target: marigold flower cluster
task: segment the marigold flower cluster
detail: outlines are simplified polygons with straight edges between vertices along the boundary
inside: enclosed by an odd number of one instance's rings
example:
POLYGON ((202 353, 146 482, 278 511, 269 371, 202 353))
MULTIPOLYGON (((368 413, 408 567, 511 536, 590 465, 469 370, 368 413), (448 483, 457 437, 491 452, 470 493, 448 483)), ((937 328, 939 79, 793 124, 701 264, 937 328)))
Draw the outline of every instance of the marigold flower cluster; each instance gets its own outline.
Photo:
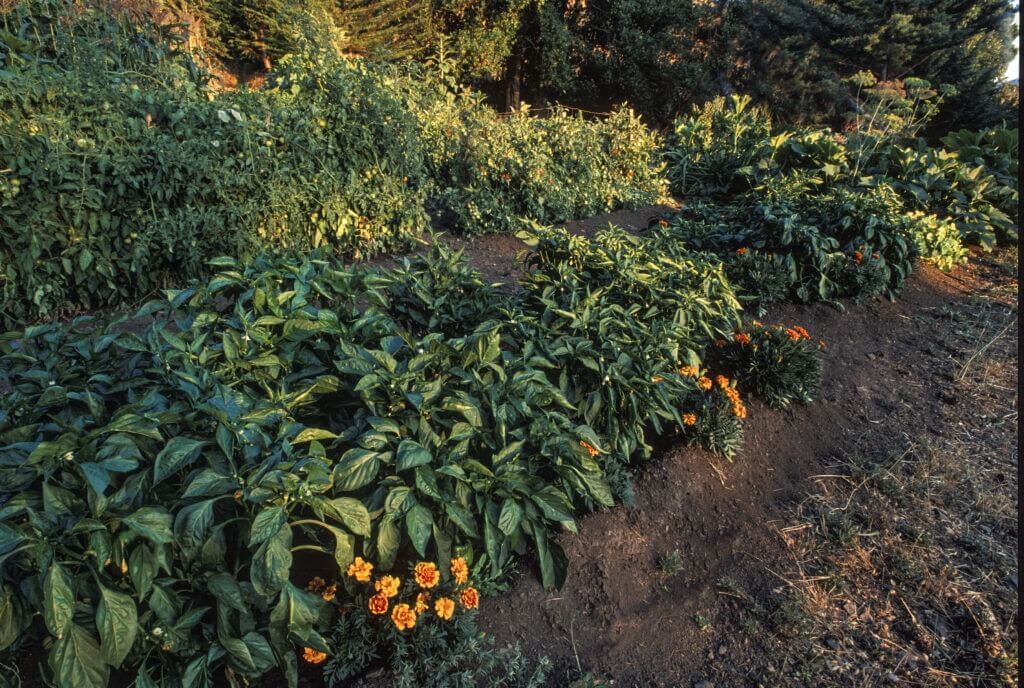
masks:
POLYGON ((712 388, 713 384, 710 378, 703 376, 697 379, 697 385, 701 390, 708 391, 712 388))
POLYGON ((734 335, 734 341, 740 344, 745 345, 751 343, 751 338, 749 334, 741 332, 734 335))
MULTIPOLYGON (((731 403, 731 409, 734 416, 744 420, 747 416, 747 410, 741 399, 738 391, 733 387, 726 384, 721 387, 731 403)), ((721 375, 719 379, 724 379, 721 375)))
MULTIPOLYGON (((373 594, 366 598, 366 609, 371 616, 382 617, 387 616, 397 630, 402 631, 414 628, 419 620, 432 609, 438 618, 444 621, 451 621, 459 605, 465 609, 477 609, 479 605, 479 592, 469 584, 469 565, 463 557, 457 557, 450 560, 449 569, 452 585, 449 593, 441 594, 434 598, 431 591, 442 590, 442 572, 435 562, 417 562, 413 567, 411 581, 407 581, 410 598, 398 600, 403 587, 401 578, 390 575, 383 575, 373 580, 373 594), (412 598, 412 590, 417 591, 412 598)), ((346 575, 360 583, 371 583, 373 564, 360 557, 356 557, 346 571, 346 575)), ((319 593, 328 601, 334 600, 337 592, 337 584, 328 585, 321 577, 315 577, 307 584, 307 590, 319 593)), ((311 648, 303 648, 303 660, 318 665, 326 659, 326 654, 311 648)), ((599 452, 592 445, 580 442, 593 456, 599 452)))
POLYGON ((697 377, 699 374, 699 370, 696 366, 688 365, 679 368, 679 374, 685 377, 697 377))
POLYGON ((786 332, 787 336, 794 342, 799 341, 802 339, 810 339, 810 335, 806 329, 801 326, 794 326, 787 329, 786 332))

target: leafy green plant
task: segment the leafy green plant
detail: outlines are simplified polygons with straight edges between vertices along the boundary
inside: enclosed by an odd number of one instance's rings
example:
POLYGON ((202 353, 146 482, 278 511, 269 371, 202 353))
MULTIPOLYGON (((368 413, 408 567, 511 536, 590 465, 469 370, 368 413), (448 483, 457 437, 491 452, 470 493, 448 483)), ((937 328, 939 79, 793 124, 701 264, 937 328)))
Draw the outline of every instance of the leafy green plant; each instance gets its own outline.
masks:
POLYGON ((784 409, 794 402, 807 404, 814 400, 820 388, 822 372, 821 353, 824 342, 812 342, 809 333, 800 326, 787 328, 781 325, 766 326, 756 321, 751 321, 735 332, 731 338, 719 341, 709 354, 709 365, 726 371, 736 378, 739 386, 764 400, 773 409, 784 409))
POLYGON ((921 259, 931 262, 941 269, 947 271, 967 262, 968 250, 963 246, 960 233, 955 223, 948 219, 941 219, 934 215, 927 215, 920 211, 914 211, 907 214, 905 218, 921 259))
POLYGON ((484 283, 478 270, 470 267, 463 251, 454 251, 438 238, 434 236, 427 253, 402 258, 397 268, 384 271, 381 276, 385 282, 389 302, 388 311, 402 324, 418 334, 440 332, 450 336, 466 335, 483 322, 501 317, 501 310, 507 300, 497 291, 500 285, 484 283))

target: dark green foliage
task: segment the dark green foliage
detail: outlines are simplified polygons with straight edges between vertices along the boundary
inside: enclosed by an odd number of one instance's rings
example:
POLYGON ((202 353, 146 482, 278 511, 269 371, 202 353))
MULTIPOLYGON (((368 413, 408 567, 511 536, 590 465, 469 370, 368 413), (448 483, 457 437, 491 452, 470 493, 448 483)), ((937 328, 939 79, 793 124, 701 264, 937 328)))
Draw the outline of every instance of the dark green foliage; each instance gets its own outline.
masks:
POLYGON ((651 450, 645 439, 646 428, 659 435, 682 427, 681 413, 688 412, 688 396, 700 394, 693 379, 676 373, 680 366, 698 364, 705 346, 722 332, 731 331, 738 305, 719 267, 700 256, 673 258, 648 242, 611 227, 588 240, 557 230, 535 236, 531 264, 537 268, 523 280, 524 333, 527 343, 522 355, 527 358, 539 357, 558 373, 559 387, 591 427, 614 442, 613 449, 621 457, 648 456, 651 450))
POLYGON ((305 53, 282 63, 280 74, 264 91, 212 95, 190 61, 167 49, 139 57, 134 46, 146 38, 124 20, 87 10, 68 25, 56 22, 57 66, 38 52, 48 47, 34 37, 43 10, 31 4, 3 17, 6 27, 22 27, 23 39, 1 38, 10 49, 2 65, 9 77, 0 82, 0 157, 11 162, 0 174, 7 192, 0 197, 3 318, 6 322, 122 303, 204 272, 208 258, 222 254, 245 256, 272 245, 307 249, 324 244, 345 255, 363 256, 408 244, 411 234, 425 226, 423 168, 414 120, 382 86, 379 71, 348 65, 324 50, 305 53), (123 72, 104 68, 113 58, 123 62, 123 72))
POLYGON ((821 384, 822 367, 820 351, 825 343, 812 341, 809 334, 801 327, 787 328, 781 325, 765 326, 755 321, 744 324, 729 340, 723 340, 722 345, 711 350, 708 365, 726 371, 738 381, 740 388, 764 400, 773 409, 784 409, 794 402, 811 403, 817 395, 821 384))
POLYGON ((838 122, 852 93, 844 79, 865 70, 886 81, 917 75, 935 84, 952 84, 958 93, 945 104, 936 123, 940 132, 955 127, 983 127, 998 124, 1000 110, 997 99, 998 82, 1012 54, 1012 18, 1016 7, 1008 0, 989 0, 967 4, 954 0, 901 0, 893 4, 870 0, 769 0, 755 3, 750 22, 751 69, 744 75, 744 88, 785 119, 838 122))
POLYGON ((660 123, 669 121, 686 107, 718 95, 722 80, 730 70, 727 33, 736 25, 733 8, 723 2, 728 18, 722 16, 723 5, 678 0, 591 0, 585 3, 569 3, 565 21, 571 36, 566 52, 573 63, 574 78, 564 85, 571 95, 585 102, 594 102, 595 96, 605 102, 627 101, 651 122, 660 123), (715 50, 707 50, 709 34, 714 35, 715 50))
POLYGON ((404 257, 397 268, 385 271, 382 276, 386 283, 389 302, 388 310, 399 323, 418 335, 439 331, 448 336, 460 336, 472 332, 480 323, 500 317, 506 301, 497 290, 500 285, 484 283, 479 271, 469 266, 462 251, 453 251, 438 237, 433 237, 428 253, 411 257, 404 257))

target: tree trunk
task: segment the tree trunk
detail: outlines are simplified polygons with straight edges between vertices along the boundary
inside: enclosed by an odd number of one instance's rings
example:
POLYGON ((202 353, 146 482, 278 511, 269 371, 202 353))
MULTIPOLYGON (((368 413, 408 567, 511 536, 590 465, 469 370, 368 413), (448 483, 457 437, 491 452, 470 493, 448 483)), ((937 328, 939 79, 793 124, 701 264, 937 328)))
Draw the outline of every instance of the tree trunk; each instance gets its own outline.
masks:
POLYGON ((519 109, 521 101, 521 94, 523 63, 523 49, 521 40, 517 40, 517 44, 513 51, 506 69, 505 90, 505 105, 507 110, 512 111, 519 109))

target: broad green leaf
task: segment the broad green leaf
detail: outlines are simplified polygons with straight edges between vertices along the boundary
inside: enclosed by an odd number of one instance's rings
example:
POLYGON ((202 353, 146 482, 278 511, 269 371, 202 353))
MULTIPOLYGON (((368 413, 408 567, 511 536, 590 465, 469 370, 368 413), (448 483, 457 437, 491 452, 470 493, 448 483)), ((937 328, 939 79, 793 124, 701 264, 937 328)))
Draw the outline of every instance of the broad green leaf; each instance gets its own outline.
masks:
POLYGON ((154 465, 154 484, 159 483, 167 477, 192 463, 199 455, 205 443, 190 438, 178 436, 171 438, 157 456, 154 465))
POLYGON ((52 562, 43 583, 43 616, 47 628, 55 638, 64 638, 72 624, 73 613, 75 601, 71 577, 63 566, 56 562, 52 562))
POLYGON ((341 497, 324 502, 324 510, 326 514, 343 523, 354 534, 368 537, 371 533, 371 522, 369 513, 366 508, 358 499, 341 497))
POLYGON ((99 644, 86 630, 74 624, 68 628, 67 634, 55 641, 48 658, 48 663, 59 688, 106 688, 109 677, 109 667, 103 660, 103 655, 99 644))
POLYGON ((418 504, 409 509, 406 515, 406 526, 411 542, 421 557, 426 557, 427 546, 431 537, 433 525, 433 519, 431 511, 422 505, 418 504))
POLYGON ((418 443, 411 440, 403 440, 399 445, 397 452, 397 469, 401 471, 432 463, 432 457, 429 451, 418 443))
POLYGON ((172 516, 165 509, 158 507, 143 507, 123 519, 124 524, 137 533, 157 544, 167 544, 173 542, 172 523, 172 516))
POLYGON ((128 595, 100 586, 101 595, 96 614, 96 625, 99 632, 102 651, 104 660, 113 667, 120 667, 130 651, 135 641, 138 625, 136 605, 128 595))

